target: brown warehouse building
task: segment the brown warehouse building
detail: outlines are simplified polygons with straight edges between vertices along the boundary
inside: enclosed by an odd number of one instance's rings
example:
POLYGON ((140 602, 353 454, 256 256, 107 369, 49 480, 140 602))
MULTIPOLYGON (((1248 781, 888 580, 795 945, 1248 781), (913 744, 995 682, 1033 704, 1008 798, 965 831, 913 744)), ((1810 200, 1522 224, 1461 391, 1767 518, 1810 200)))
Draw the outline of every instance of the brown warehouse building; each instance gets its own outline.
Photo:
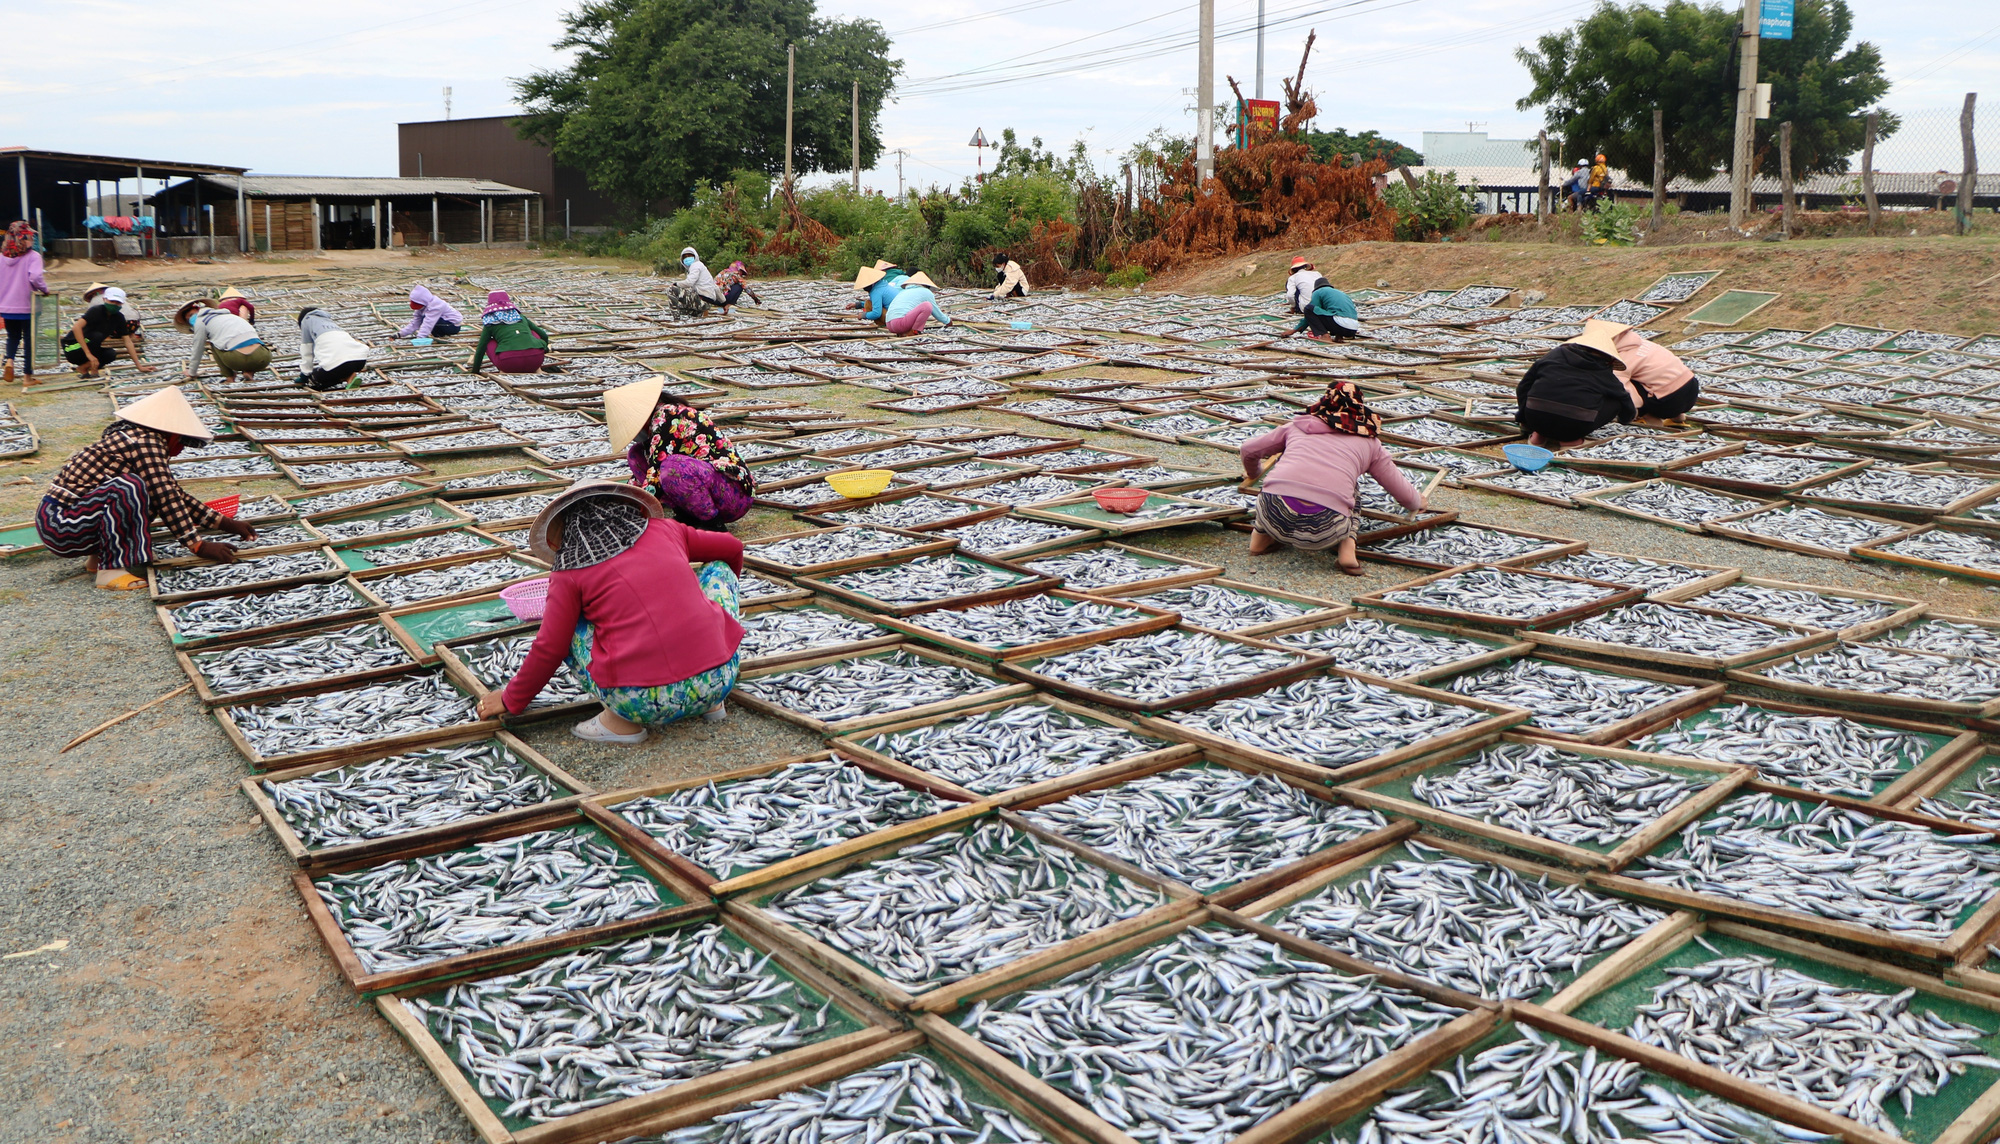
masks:
POLYGON ((563 234, 563 228, 615 226, 621 219, 615 202, 588 187, 580 170, 557 163, 548 148, 519 138, 514 127, 514 116, 399 123, 399 173, 406 178, 457 178, 487 180, 539 193, 548 235, 563 234))

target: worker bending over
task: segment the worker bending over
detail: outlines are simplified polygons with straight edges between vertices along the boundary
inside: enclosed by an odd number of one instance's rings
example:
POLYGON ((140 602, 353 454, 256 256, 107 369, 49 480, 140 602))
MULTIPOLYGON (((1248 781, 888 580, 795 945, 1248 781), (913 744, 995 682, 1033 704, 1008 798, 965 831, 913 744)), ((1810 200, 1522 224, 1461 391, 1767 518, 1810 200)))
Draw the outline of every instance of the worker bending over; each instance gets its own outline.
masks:
POLYGON ((1286 281, 1286 295, 1291 314, 1301 314, 1305 311, 1320 276, 1313 264, 1301 256, 1292 258, 1290 273, 1286 281))
POLYGON ((175 314, 174 325, 180 332, 193 334, 183 379, 192 380, 198 375, 203 349, 209 350, 226 383, 240 375, 247 381, 260 371, 271 368, 272 352, 249 322, 227 310, 220 308, 211 299, 196 299, 181 306, 175 314))
POLYGON ((903 280, 885 312, 885 328, 899 336, 921 333, 930 319, 934 317, 943 325, 950 325, 951 319, 940 308, 934 290, 935 284, 925 273, 919 272, 903 280))
POLYGON ((462 331, 464 318, 461 313, 424 286, 418 285, 411 290, 409 297, 411 308, 415 313, 409 323, 399 330, 396 337, 412 339, 414 344, 427 344, 431 338, 455 335, 462 331))
POLYGON ((36 514, 36 533, 51 555, 85 558, 99 588, 121 592, 145 587, 146 581, 133 572, 153 560, 149 522, 155 518, 191 552, 202 559, 226 563, 236 559, 233 546, 200 537, 204 530, 222 529, 244 540, 255 539, 255 530, 210 508, 185 491, 171 473, 169 458, 181 452, 188 440, 206 442, 214 437, 177 386, 169 386, 123 408, 97 441, 70 456, 50 482, 36 514))
POLYGON ((296 384, 319 392, 354 386, 353 378, 367 363, 369 348, 343 330, 324 309, 309 306, 301 310, 297 316, 300 333, 300 373, 296 384))
POLYGON ((1357 337, 1360 329, 1357 309, 1349 296, 1333 287, 1324 277, 1316 278, 1314 287, 1302 312, 1300 320, 1292 332, 1292 336, 1304 332, 1316 340, 1347 340, 1357 337))

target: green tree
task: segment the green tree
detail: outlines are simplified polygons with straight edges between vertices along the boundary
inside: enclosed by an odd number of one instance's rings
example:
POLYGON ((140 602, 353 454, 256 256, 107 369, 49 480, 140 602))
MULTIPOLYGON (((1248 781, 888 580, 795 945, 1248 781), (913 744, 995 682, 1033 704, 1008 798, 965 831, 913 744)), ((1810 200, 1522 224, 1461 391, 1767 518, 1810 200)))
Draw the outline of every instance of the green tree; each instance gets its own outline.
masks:
POLYGON ((1302 138, 1313 150, 1316 159, 1322 163, 1331 163, 1337 154, 1351 161, 1363 161, 1379 159, 1393 167, 1401 165, 1421 165, 1424 159, 1420 153, 1396 141, 1383 137, 1373 129, 1351 135, 1342 127, 1331 132, 1313 131, 1304 133, 1302 138))
MULTIPOLYGON (((1670 0, 1663 8, 1606 3, 1571 28, 1540 37, 1534 49, 1517 49, 1516 56, 1529 72, 1534 88, 1516 104, 1521 111, 1542 106, 1548 132, 1567 141, 1571 152, 1560 160, 1586 160, 1601 151, 1610 165, 1650 182, 1653 165, 1652 110, 1663 109, 1667 176, 1702 179, 1728 167, 1732 156, 1737 78, 1734 52, 1741 9, 1670 0)), ((1846 171, 1848 156, 1860 149, 1864 127, 1859 116, 1889 90, 1878 49, 1865 41, 1848 46, 1853 21, 1846 0, 1798 0, 1792 41, 1764 40, 1760 52, 1760 79, 1773 85, 1772 116, 1757 122, 1755 163, 1761 173, 1776 174, 1780 166, 1775 144, 1779 122, 1793 121, 1793 168, 1800 175, 1846 171)), ((1895 117, 1884 114, 1881 135, 1894 131, 1895 117)))
POLYGON ((673 207, 691 203, 697 186, 729 180, 737 170, 782 175, 787 44, 797 45, 793 166, 798 174, 851 169, 850 84, 859 79, 861 90, 861 168, 873 166, 881 152, 880 108, 902 69, 879 22, 819 19, 812 0, 590 0, 565 17, 565 33, 554 48, 577 53, 569 68, 539 72, 514 82, 525 112, 516 125, 522 136, 550 147, 557 160, 580 169, 593 187, 625 202, 635 210, 662 200, 673 207))

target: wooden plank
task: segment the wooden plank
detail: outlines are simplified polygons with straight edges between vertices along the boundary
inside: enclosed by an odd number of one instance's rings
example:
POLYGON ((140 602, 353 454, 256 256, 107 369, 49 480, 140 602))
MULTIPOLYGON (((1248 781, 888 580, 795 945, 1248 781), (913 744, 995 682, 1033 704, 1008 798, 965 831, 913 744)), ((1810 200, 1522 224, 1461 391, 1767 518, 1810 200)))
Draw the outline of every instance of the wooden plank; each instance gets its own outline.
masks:
POLYGON ((1055 1111, 1065 1126, 1089 1144, 1139 1144, 1136 1140, 1080 1106, 1061 1092, 935 1014, 919 1013, 912 1018, 913 1027, 926 1035, 931 1045, 970 1071, 994 1078, 997 1090, 1022 1098, 1026 1106, 1055 1111))
MULTIPOLYGON (((1754 687, 1799 696, 1822 703, 1866 709, 1871 708, 1906 714, 1919 713, 1965 719, 1989 719, 2000 714, 2000 696, 1977 702, 1967 702, 1824 687, 1791 680, 1773 678, 1765 673, 1826 649, 1813 646, 1781 657, 1760 662, 1751 667, 1728 670, 1727 679, 1754 687)), ((1878 646, 1872 650, 1885 654, 1917 657, 1920 662, 1946 663, 1949 658, 1921 652, 1878 646)))
POLYGON ((377 1009, 399 1035, 405 1040, 444 1087, 454 1103, 472 1124, 485 1144, 513 1144, 515 1139, 464 1076, 443 1046, 432 1036, 422 1021, 400 997, 382 996, 375 999, 377 1009))
POLYGON ((1575 1008, 1643 967, 1681 947, 1705 929, 1699 915, 1688 911, 1678 911, 1653 926, 1572 981, 1569 985, 1541 1005, 1553 1012, 1568 1014, 1575 1008))

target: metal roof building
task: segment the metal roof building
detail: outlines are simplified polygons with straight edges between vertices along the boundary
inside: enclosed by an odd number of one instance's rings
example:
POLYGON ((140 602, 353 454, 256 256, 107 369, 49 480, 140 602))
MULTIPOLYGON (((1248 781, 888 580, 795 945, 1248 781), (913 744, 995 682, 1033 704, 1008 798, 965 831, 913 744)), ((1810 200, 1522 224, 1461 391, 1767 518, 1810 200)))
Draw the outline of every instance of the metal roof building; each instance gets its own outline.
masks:
MULTIPOLYGON (((33 223, 46 243, 75 239, 79 250, 92 245, 111 251, 111 239, 92 241, 85 237, 84 219, 96 212, 94 205, 108 194, 114 202, 123 201, 128 184, 141 189, 173 177, 202 176, 224 179, 241 174, 245 168, 224 165, 63 152, 19 146, 0 146, 0 188, 10 181, 18 193, 18 213, 0 210, 0 222, 17 216, 33 223)), ((126 239, 136 253, 144 239, 136 234, 126 239)), ((0 202, 13 197, 0 190, 0 202)), ((146 236, 157 244, 157 235, 146 236)))
MULTIPOLYGON (((1417 177, 1432 169, 1452 171, 1462 188, 1475 182, 1494 210, 1534 211, 1539 174, 1531 164, 1515 166, 1427 166, 1410 168, 1417 177)), ((1956 194, 1957 173, 1876 171, 1873 178, 1879 203, 1887 207, 1935 208, 1956 194)), ((1860 175, 1856 172, 1815 175, 1794 180, 1800 209, 1834 209, 1860 198, 1860 175)), ((1721 172, 1702 180, 1669 179, 1665 193, 1684 210, 1703 210, 1728 207, 1730 174, 1721 172)), ((1651 185, 1616 169, 1609 172, 1615 197, 1651 199, 1651 185)), ((1975 188, 1975 206, 1986 208, 2000 206, 2000 173, 1980 173, 1975 188)), ((1760 205, 1775 205, 1782 199, 1779 179, 1760 175, 1751 181, 1753 198, 1760 205)), ((1569 171, 1551 167, 1551 193, 1556 196, 1569 171)))
POLYGON ((242 236, 252 249, 284 251, 379 248, 420 245, 523 242, 539 235, 542 221, 541 196, 535 191, 486 179, 263 175, 244 175, 232 178, 197 176, 168 188, 150 199, 171 232, 225 236, 242 236))

